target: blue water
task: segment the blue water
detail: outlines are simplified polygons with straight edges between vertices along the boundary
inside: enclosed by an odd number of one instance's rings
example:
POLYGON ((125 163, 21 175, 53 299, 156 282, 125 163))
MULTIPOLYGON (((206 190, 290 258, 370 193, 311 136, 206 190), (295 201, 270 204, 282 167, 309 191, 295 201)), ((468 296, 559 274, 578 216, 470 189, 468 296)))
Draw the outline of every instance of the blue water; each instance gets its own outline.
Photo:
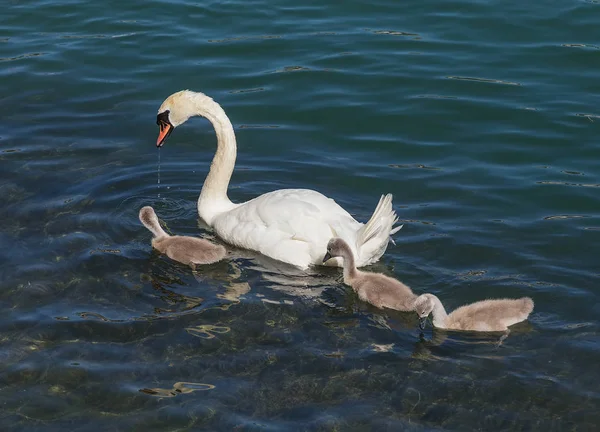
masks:
POLYGON ((509 430, 592 431, 600 421, 600 172, 600 25, 599 1, 457 1, 293 2, 288 0, 243 2, 141 1, 119 2, 7 1, 0 22, 0 84, 1 88, 0 171, 0 423, 3 431, 193 430, 284 431, 509 430), (196 201, 215 149, 215 132, 206 120, 193 120, 178 128, 161 151, 159 186, 156 112, 165 97, 183 88, 205 92, 221 104, 237 130, 238 159, 228 196, 237 203, 278 188, 313 188, 336 200, 360 221, 367 221, 381 193, 394 193, 394 208, 405 225, 380 262, 369 268, 401 279, 417 293, 436 293, 449 309, 489 297, 533 297, 535 312, 498 346, 498 335, 427 331, 420 336, 415 315, 378 310, 358 300, 335 268, 302 272, 247 251, 232 250, 232 258, 194 272, 150 250, 150 233, 137 221, 138 208, 151 204, 170 232, 218 240, 197 217, 196 201))

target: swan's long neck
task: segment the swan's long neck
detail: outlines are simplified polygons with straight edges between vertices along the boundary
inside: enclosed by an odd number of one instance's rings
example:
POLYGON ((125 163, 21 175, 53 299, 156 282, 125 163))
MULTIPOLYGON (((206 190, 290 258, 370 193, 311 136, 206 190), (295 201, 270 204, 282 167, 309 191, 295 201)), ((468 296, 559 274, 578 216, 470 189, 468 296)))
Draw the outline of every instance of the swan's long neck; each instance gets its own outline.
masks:
POLYGON ((217 148, 198 200, 198 210, 200 217, 210 226, 215 216, 222 212, 230 209, 233 205, 227 195, 227 190, 235 165, 237 149, 233 126, 221 106, 205 95, 196 94, 194 99, 196 114, 207 118, 214 127, 217 137, 217 148))
POLYGON ((434 304, 434 308, 432 312, 433 316, 433 326, 440 328, 446 328, 446 322, 448 315, 443 305, 437 296, 431 295, 431 299, 433 300, 434 304))

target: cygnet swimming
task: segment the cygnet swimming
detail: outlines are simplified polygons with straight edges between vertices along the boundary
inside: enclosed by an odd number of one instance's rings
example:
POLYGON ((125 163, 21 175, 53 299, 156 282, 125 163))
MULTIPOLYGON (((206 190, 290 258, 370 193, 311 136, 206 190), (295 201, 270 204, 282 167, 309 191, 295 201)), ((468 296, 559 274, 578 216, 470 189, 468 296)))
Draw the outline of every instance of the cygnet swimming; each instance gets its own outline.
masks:
POLYGON ((153 233, 152 246, 161 253, 165 254, 170 258, 181 263, 189 265, 204 264, 212 264, 224 258, 226 254, 226 250, 223 246, 214 244, 206 240, 188 236, 171 236, 163 230, 152 207, 146 206, 139 211, 139 218, 143 225, 153 233))
POLYGON ((534 307, 534 301, 528 297, 513 299, 496 299, 480 301, 460 307, 448 314, 438 297, 432 294, 422 294, 414 301, 414 308, 420 319, 420 328, 424 329, 427 316, 433 312, 433 325, 438 328, 456 330, 483 331, 506 331, 510 326, 527 319, 534 307))
POLYGON ((348 244, 343 239, 335 237, 328 242, 327 249, 327 253, 323 259, 323 263, 333 257, 341 257, 343 260, 343 267, 344 283, 352 287, 360 299, 369 303, 379 308, 387 308, 402 311, 412 311, 416 296, 409 287, 395 279, 379 273, 375 273, 359 271, 356 267, 353 254, 348 244))

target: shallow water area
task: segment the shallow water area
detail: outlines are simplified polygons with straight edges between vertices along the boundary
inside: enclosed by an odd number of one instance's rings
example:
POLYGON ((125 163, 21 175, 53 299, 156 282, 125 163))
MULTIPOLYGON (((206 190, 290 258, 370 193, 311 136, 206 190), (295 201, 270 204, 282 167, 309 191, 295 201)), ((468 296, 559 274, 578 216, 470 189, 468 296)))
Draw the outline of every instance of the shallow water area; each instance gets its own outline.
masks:
POLYGON ((2 128, 0 132, 0 371, 0 425, 2 431, 359 430, 494 430, 592 431, 600 424, 600 257, 599 30, 600 3, 593 0, 544 3, 459 1, 357 2, 160 2, 81 3, 71 1, 37 0, 9 3, 0 22, 2 128), (228 196, 237 203, 278 188, 310 188, 333 198, 360 221, 368 220, 381 194, 394 193, 394 206, 403 226, 381 261, 367 269, 399 278, 418 293, 434 292, 449 310, 488 297, 532 297, 536 305, 530 319, 513 327, 501 345, 497 334, 419 330, 416 315, 376 309, 359 301, 335 268, 301 270, 234 247, 225 261, 192 270, 150 250, 150 234, 138 221, 138 209, 151 204, 168 232, 220 241, 197 216, 196 201, 215 150, 216 136, 207 120, 195 119, 176 129, 160 152, 156 147, 156 111, 167 95, 185 88, 205 92, 221 104, 235 127, 239 153, 228 196))

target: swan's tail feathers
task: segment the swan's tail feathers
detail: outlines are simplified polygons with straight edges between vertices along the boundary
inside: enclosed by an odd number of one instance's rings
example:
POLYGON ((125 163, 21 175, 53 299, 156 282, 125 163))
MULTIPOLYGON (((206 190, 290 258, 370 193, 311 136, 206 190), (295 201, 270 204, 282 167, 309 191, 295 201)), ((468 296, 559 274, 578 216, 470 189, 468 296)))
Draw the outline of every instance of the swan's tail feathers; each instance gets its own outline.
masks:
POLYGON ((382 256, 386 249, 390 236, 400 230, 403 226, 393 227, 398 220, 398 218, 392 207, 392 193, 381 197, 377 206, 373 214, 367 223, 361 227, 358 233, 357 238, 356 248, 359 254, 358 264, 366 265, 376 261, 382 256))
MULTIPOLYGON (((400 225, 400 226, 393 228, 390 232, 390 236, 391 236, 398 232, 403 226, 404 225, 400 225)), ((397 222, 397 217, 396 220, 397 222)))
POLYGON ((395 246, 396 244, 392 236, 393 235, 399 231, 404 226, 403 224, 397 227, 396 227, 390 231, 390 237, 389 239, 395 246))

